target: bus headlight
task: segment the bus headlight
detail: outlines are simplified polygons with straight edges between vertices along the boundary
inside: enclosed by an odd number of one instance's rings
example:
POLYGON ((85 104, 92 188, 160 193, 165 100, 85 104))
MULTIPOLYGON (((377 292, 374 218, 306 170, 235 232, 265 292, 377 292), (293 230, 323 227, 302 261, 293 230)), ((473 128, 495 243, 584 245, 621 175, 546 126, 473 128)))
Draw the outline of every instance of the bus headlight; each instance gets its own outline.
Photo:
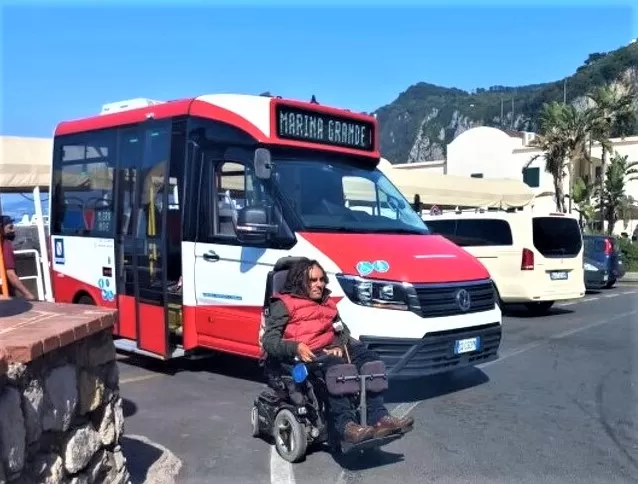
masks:
POLYGON ((337 275, 336 277, 344 292, 349 299, 356 304, 366 306, 386 309, 403 310, 409 310, 409 303, 408 288, 412 286, 390 281, 376 281, 353 276, 337 275))

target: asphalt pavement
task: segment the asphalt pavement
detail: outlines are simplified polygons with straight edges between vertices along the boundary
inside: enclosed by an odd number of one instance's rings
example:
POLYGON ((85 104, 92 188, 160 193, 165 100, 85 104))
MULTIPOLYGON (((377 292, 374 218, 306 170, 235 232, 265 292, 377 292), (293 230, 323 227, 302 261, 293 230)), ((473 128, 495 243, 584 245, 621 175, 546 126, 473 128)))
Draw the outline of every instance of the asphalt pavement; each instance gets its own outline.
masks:
POLYGON ((228 356, 217 356, 208 360, 162 363, 143 358, 120 357, 121 392, 125 400, 126 434, 123 444, 134 483, 198 483, 221 482, 303 484, 465 482, 621 483, 638 481, 638 366, 638 286, 620 285, 575 302, 558 304, 547 317, 529 317, 525 311, 514 309, 504 317, 504 334, 499 359, 475 369, 462 370, 449 375, 396 383, 387 396, 388 405, 395 414, 411 413, 416 419, 415 430, 369 458, 337 459, 322 450, 308 455, 305 461, 293 466, 280 459, 268 443, 250 436, 249 416, 252 400, 262 388, 260 373, 252 361, 228 356))

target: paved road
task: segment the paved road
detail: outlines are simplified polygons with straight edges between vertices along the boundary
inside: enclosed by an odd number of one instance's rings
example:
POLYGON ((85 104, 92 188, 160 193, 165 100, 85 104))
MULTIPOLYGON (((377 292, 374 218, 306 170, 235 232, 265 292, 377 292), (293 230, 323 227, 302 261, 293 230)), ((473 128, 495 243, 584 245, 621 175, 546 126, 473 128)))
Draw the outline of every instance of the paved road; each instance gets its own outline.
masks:
POLYGON ((137 482, 143 482, 150 466, 152 480, 180 470, 176 483, 220 482, 310 484, 425 482, 459 483, 464 482, 637 482, 638 474, 638 368, 634 368, 638 355, 638 286, 621 286, 555 308, 551 316, 536 319, 516 310, 505 317, 501 359, 477 369, 465 370, 444 378, 430 378, 395 387, 388 396, 389 406, 397 413, 409 412, 416 418, 417 428, 403 439, 388 446, 376 460, 340 461, 321 451, 310 455, 305 462, 292 466, 281 460, 264 441, 250 438, 248 417, 252 399, 261 387, 253 364, 244 360, 227 357, 168 366, 168 371, 156 365, 141 369, 140 362, 120 361, 122 392, 127 401, 127 433, 147 436, 156 446, 131 439, 123 443, 137 482), (181 460, 182 467, 171 465, 171 459, 157 460, 161 453, 156 444, 162 445, 181 460))

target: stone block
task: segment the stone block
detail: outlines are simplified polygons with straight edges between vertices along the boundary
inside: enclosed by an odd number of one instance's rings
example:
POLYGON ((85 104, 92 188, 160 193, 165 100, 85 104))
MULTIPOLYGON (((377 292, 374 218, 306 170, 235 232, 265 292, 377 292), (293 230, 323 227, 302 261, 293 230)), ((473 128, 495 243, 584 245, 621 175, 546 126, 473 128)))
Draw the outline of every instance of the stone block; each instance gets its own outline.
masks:
POLYGON ((52 371, 45 382, 46 398, 48 404, 43 417, 43 430, 48 430, 67 431, 71 423, 78 401, 77 378, 76 368, 72 365, 67 365, 56 368, 52 371))
POLYGON ((42 433, 42 420, 44 405, 44 391, 40 379, 34 378, 26 387, 22 394, 22 405, 24 413, 26 432, 27 445, 34 443, 39 439, 42 433))
POLYGON ((32 469, 31 474, 36 477, 36 482, 43 484, 58 484, 65 481, 64 466, 62 457, 54 453, 38 454, 31 465, 32 469))
POLYGON ((12 387, 6 387, 0 398, 0 460, 3 464, 7 474, 12 474, 21 471, 25 463, 26 439, 25 425, 21 407, 21 399, 19 391, 12 387))
POLYGON ((115 433, 115 438, 118 443, 124 432, 124 421, 122 401, 121 397, 118 396, 114 403, 113 408, 114 417, 115 433))
POLYGON ((79 392, 79 411, 80 415, 84 415, 89 412, 91 412, 98 408, 103 400, 105 385, 102 379, 98 376, 92 373, 85 369, 80 370, 78 386, 79 392))
POLYGON ((98 429, 101 439, 103 445, 108 446, 114 443, 116 436, 115 417, 113 407, 113 403, 109 402, 104 405, 103 415, 99 425, 98 429))
POLYGON ((77 473, 85 468, 95 454, 100 450, 101 444, 100 436, 89 423, 83 426, 72 431, 69 436, 64 447, 64 463, 66 471, 70 474, 77 473))

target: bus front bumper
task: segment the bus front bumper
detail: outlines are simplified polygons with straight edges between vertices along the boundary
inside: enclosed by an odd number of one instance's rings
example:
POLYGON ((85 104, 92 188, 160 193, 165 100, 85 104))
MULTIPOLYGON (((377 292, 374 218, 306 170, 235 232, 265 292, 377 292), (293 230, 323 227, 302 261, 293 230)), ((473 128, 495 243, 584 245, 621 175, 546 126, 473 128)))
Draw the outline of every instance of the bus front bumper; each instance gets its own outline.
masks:
POLYGON ((385 364, 390 378, 405 377, 419 377, 441 373, 485 363, 497 359, 502 335, 502 326, 498 322, 480 326, 428 333, 423 338, 415 339, 376 337, 362 335, 359 339, 369 349, 376 352, 378 356, 385 364))

